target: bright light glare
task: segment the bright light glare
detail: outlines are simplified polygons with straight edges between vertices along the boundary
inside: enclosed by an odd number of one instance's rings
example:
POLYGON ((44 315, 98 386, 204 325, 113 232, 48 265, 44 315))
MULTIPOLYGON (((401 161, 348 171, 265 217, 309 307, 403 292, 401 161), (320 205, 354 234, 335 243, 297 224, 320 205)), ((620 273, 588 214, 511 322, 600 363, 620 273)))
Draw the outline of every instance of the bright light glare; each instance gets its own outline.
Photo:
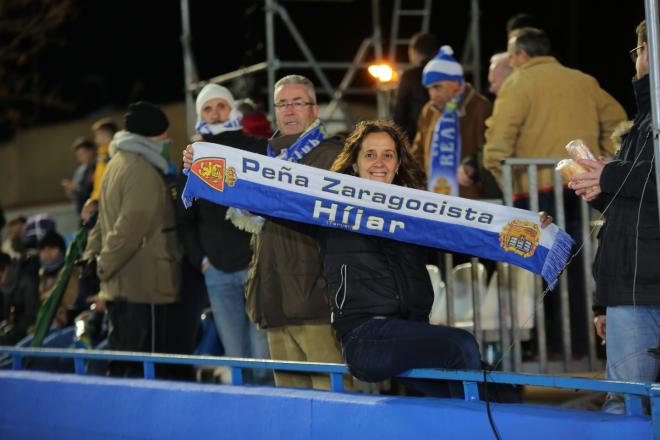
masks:
POLYGON ((368 71, 373 77, 377 79, 381 82, 388 82, 392 81, 396 79, 396 74, 390 66, 386 64, 376 64, 368 67, 368 71))

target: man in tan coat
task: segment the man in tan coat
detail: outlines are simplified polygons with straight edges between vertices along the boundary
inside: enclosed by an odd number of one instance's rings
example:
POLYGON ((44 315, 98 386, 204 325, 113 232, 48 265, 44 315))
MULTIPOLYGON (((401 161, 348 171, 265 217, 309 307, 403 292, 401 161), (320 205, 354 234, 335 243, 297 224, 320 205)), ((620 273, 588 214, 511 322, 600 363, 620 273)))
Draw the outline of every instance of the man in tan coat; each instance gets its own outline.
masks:
MULTIPOLYGON (((508 158, 567 158, 566 144, 573 139, 583 139, 595 156, 613 155, 614 149, 610 136, 618 124, 627 118, 620 104, 600 87, 596 79, 577 70, 562 66, 550 53, 550 42, 544 31, 532 28, 521 28, 512 32, 508 47, 509 60, 514 71, 503 83, 496 99, 492 116, 486 122, 486 144, 484 148, 484 163, 502 185, 501 160, 508 158)), ((585 354, 587 349, 587 330, 583 323, 587 312, 581 259, 574 259, 568 269, 568 282, 570 317, 561 317, 560 295, 550 295, 546 309, 546 328, 550 351, 558 352, 564 349, 575 354, 585 354), (565 344, 561 330, 560 318, 571 319, 571 349, 565 344)), ((577 242, 581 241, 580 201, 570 190, 564 189, 565 229, 577 242)), ((552 214, 556 213, 553 189, 553 167, 545 167, 538 170, 539 209, 552 214)), ((529 210, 527 167, 515 167, 513 171, 514 206, 529 210)))
MULTIPOLYGON (((544 31, 531 28, 523 28, 514 31, 508 45, 510 63, 514 70, 501 87, 494 105, 493 114, 486 122, 486 144, 484 148, 484 163, 497 179, 501 180, 501 160, 512 157, 533 158, 549 158, 567 157, 565 146, 570 140, 579 138, 584 140, 596 156, 615 154, 610 137, 615 127, 626 118, 625 111, 615 99, 600 87, 596 79, 577 70, 562 66, 550 53, 550 42, 544 31)), ((528 188, 526 170, 521 168, 514 175, 514 194, 526 192, 528 188)), ((552 169, 539 170, 539 188, 552 186, 552 169)))
MULTIPOLYGON (((125 130, 116 134, 111 144, 112 155, 103 177, 99 201, 99 218, 96 227, 99 240, 87 249, 97 252, 98 275, 101 282, 101 297, 106 300, 109 322, 108 350, 116 350, 156 352, 165 350, 166 304, 177 302, 180 282, 180 263, 181 253, 176 231, 173 204, 163 176, 168 172, 167 147, 169 143, 167 130, 169 125, 166 115, 157 107, 147 102, 138 102, 130 105, 125 116, 125 130)), ((133 376, 141 374, 141 366, 112 363, 109 372, 114 375, 133 376)))

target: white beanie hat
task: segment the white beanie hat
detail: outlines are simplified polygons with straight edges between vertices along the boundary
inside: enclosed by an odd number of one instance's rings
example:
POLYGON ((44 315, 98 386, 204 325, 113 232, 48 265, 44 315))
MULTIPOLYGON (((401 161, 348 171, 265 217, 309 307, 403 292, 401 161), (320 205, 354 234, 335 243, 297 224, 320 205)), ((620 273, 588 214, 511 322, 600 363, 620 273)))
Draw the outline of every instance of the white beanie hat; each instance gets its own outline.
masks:
POLYGON ((227 88, 220 85, 211 83, 204 86, 196 98, 196 110, 198 118, 201 117, 202 106, 211 99, 220 98, 226 101, 231 109, 234 109, 235 105, 233 96, 227 88))

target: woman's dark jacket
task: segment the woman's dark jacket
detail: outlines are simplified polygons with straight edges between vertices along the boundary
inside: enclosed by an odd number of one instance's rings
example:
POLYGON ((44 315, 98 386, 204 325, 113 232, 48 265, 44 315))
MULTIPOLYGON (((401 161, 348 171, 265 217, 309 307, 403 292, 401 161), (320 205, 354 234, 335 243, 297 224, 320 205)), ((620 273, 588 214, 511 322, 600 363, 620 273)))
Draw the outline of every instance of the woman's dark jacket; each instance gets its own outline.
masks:
POLYGON ((376 316, 391 317, 420 321, 427 321, 433 300, 433 292, 431 282, 425 265, 428 253, 427 248, 378 237, 368 236, 342 230, 321 228, 320 233, 320 240, 324 257, 324 270, 328 285, 328 298, 332 314, 332 324, 340 340, 348 332, 362 323, 376 316))

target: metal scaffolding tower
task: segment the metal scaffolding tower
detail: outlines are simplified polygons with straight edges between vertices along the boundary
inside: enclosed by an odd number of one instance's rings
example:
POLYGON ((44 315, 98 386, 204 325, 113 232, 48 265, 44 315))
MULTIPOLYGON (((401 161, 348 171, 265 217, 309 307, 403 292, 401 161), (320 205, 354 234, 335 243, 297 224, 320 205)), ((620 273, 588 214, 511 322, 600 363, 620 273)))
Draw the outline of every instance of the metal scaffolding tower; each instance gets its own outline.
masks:
MULTIPOLYGON (((198 80, 190 45, 190 27, 188 7, 188 0, 181 0, 183 30, 182 39, 185 76, 184 74, 189 131, 191 131, 194 118, 194 105, 193 94, 207 83, 223 83, 250 74, 266 71, 268 90, 268 110, 273 116, 273 98, 272 93, 279 71, 285 69, 298 69, 303 72, 311 70, 315 74, 314 82, 319 85, 317 93, 329 96, 331 100, 325 108, 321 116, 326 120, 332 120, 337 110, 342 109, 344 121, 352 125, 351 118, 346 108, 345 97, 349 94, 377 93, 380 116, 387 116, 389 111, 387 100, 383 98, 383 90, 376 87, 366 88, 350 88, 359 69, 367 69, 371 61, 384 61, 383 40, 380 18, 381 0, 371 0, 372 31, 370 36, 363 40, 351 61, 342 62, 318 60, 300 32, 283 4, 284 0, 265 0, 266 57, 265 61, 201 81, 198 80), (303 56, 303 60, 283 60, 278 57, 276 39, 276 23, 278 18, 285 26, 303 56), (331 70, 345 70, 344 76, 335 87, 325 73, 331 70)), ((428 31, 430 26, 432 0, 423 0, 423 6, 417 9, 403 8, 403 0, 394 0, 391 26, 389 38, 389 62, 398 70, 408 65, 397 59, 397 46, 408 45, 410 37, 402 39, 399 35, 401 18, 406 16, 419 17, 421 21, 419 31, 428 31)), ((462 62, 468 72, 473 72, 475 87, 480 91, 481 75, 479 32, 479 0, 471 0, 471 23, 466 38, 462 62)))

